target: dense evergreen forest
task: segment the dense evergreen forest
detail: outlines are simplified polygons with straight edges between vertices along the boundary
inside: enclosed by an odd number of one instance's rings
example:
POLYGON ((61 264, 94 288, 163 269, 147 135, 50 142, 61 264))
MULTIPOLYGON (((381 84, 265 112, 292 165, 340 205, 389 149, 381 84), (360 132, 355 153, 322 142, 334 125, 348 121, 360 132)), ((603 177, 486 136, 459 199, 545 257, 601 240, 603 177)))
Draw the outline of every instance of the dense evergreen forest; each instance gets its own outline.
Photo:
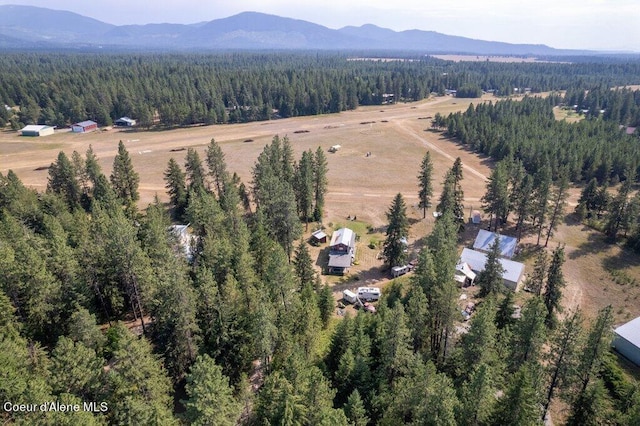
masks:
POLYGON ((103 126, 122 116, 134 117, 144 127, 155 125, 169 126, 254 121, 274 118, 337 112, 363 105, 374 105, 389 101, 389 93, 397 100, 417 101, 433 92, 443 94, 446 89, 459 90, 461 95, 476 96, 489 89, 500 96, 513 94, 515 89, 535 92, 637 84, 640 73, 640 61, 596 61, 574 63, 455 63, 428 57, 408 56, 395 61, 350 60, 350 56, 324 53, 236 53, 199 55, 139 54, 5 53, 0 56, 0 104, 21 107, 16 117, 0 107, 0 126, 10 122, 16 130, 23 124, 47 124, 61 127, 90 118, 103 126))
MULTIPOLYGON (((378 305, 378 313, 335 319, 333 293, 315 272, 305 241, 300 240, 303 224, 321 216, 326 188, 326 159, 322 150, 308 151, 295 160, 288 139, 275 137, 257 158, 249 187, 228 171, 219 145, 212 139, 203 161, 195 150, 189 150, 184 159, 171 159, 164 174, 171 201, 169 211, 157 201, 141 213, 136 206, 139 179, 121 142, 111 176, 104 176, 92 151, 67 157, 62 151, 50 167, 47 191, 41 194, 25 187, 12 171, 0 176, 0 378, 1 419, 20 424, 49 424, 374 425, 540 425, 553 401, 568 403, 567 424, 636 424, 640 419, 640 395, 608 352, 613 308, 604 309, 587 325, 579 311, 557 318, 563 286, 564 248, 556 247, 550 259, 542 250, 528 285, 535 290, 518 319, 513 317, 513 294, 503 294, 497 256, 489 256, 487 272, 479 278, 483 299, 465 334, 454 332, 460 316, 456 303, 459 293, 454 280, 458 227, 454 216, 461 197, 462 164, 458 159, 450 170, 440 202, 443 214, 428 237, 412 278, 392 284, 378 305), (169 227, 173 219, 189 221, 194 232, 193 252, 187 256, 169 227), (38 404, 52 401, 70 408, 79 403, 80 412, 42 411, 38 404), (96 412, 82 410, 85 401, 97 401, 96 412), (134 333, 121 322, 136 320, 138 333, 134 333)), ((399 193, 390 207, 385 251, 389 259, 403 254, 394 248, 408 225, 403 197, 399 193)))

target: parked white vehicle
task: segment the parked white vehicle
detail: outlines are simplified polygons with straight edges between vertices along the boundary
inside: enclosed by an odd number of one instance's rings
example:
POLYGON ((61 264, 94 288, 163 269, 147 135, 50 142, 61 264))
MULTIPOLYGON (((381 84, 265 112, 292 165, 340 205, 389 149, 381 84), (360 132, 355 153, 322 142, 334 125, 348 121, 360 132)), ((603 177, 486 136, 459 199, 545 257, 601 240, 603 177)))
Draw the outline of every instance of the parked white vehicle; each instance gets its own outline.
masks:
POLYGON ((355 304, 357 302, 357 298, 356 294, 349 290, 344 290, 343 293, 343 300, 349 303, 355 304))
POLYGON ((375 287, 361 287, 357 289, 357 296, 360 300, 367 301, 375 301, 379 299, 381 294, 380 289, 375 287))

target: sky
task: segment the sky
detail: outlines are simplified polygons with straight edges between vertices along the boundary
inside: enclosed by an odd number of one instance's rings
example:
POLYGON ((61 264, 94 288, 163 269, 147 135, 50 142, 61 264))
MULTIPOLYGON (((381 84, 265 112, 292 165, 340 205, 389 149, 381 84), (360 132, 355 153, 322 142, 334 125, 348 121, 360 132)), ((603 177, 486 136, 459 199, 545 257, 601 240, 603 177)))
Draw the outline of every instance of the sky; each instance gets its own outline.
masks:
POLYGON ((245 11, 255 11, 304 20, 336 29, 349 25, 359 26, 368 23, 398 31, 412 29, 428 30, 478 39, 514 43, 544 44, 558 48, 640 52, 640 0, 313 0, 90 0, 0 0, 0 4, 19 4, 66 10, 113 24, 180 23, 186 24, 223 18, 245 11))

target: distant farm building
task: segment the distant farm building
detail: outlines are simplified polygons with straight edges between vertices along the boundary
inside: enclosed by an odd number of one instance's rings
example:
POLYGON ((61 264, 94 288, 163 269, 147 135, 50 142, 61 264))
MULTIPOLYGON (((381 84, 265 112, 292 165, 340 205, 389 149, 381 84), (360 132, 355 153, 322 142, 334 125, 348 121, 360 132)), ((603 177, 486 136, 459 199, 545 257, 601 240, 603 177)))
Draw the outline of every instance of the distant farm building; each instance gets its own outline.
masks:
POLYGON ((52 135, 54 134, 54 127, 50 126, 42 125, 26 125, 21 131, 21 136, 27 136, 34 137, 52 135))
POLYGON ((136 125, 136 120, 132 119, 128 117, 122 117, 114 121, 114 125, 120 127, 132 127, 136 125))
POLYGON ((473 249, 485 252, 489 252, 496 238, 499 238, 500 252, 500 256, 508 258, 512 258, 514 256, 517 244, 517 238, 498 234, 484 230, 480 230, 473 245, 473 249))
POLYGON ((329 273, 338 274, 343 274, 347 272, 355 259, 356 246, 355 245, 356 235, 354 231, 348 228, 342 228, 335 231, 332 236, 330 244, 330 250, 328 266, 329 273))
POLYGON ((639 317, 615 329, 614 339, 612 345, 616 351, 628 359, 636 365, 640 367, 640 317, 639 317))
MULTIPOLYGON (((499 261, 504 270, 502 278, 505 286, 513 291, 517 291, 524 274, 525 265, 524 264, 507 259, 500 258, 499 261)), ((459 264, 466 263, 473 272, 478 273, 482 272, 485 267, 487 259, 487 255, 484 253, 466 248, 464 248, 460 257, 459 264)))
POLYGON ((327 242, 328 237, 326 233, 322 230, 317 230, 311 234, 311 242, 317 244, 323 244, 327 242))
POLYGON ((72 132, 77 133, 83 133, 90 132, 98 129, 98 125, 96 122, 89 120, 81 122, 72 125, 72 132))

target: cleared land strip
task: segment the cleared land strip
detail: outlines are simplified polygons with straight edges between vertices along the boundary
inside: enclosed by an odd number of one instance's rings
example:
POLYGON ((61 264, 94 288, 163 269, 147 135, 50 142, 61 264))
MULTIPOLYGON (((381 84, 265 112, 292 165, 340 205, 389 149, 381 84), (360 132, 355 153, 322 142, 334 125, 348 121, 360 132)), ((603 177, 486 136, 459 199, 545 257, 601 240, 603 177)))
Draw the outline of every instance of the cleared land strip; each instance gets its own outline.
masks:
MULTIPOLYGON (((453 162, 456 158, 438 147, 416 132, 405 126, 403 124, 406 120, 400 120, 393 123, 398 127, 398 129, 406 135, 410 136, 419 141, 430 149, 451 160, 453 162)), ((475 169, 463 163, 463 168, 467 170, 473 174, 483 180, 487 180, 487 176, 483 174, 475 169)))

